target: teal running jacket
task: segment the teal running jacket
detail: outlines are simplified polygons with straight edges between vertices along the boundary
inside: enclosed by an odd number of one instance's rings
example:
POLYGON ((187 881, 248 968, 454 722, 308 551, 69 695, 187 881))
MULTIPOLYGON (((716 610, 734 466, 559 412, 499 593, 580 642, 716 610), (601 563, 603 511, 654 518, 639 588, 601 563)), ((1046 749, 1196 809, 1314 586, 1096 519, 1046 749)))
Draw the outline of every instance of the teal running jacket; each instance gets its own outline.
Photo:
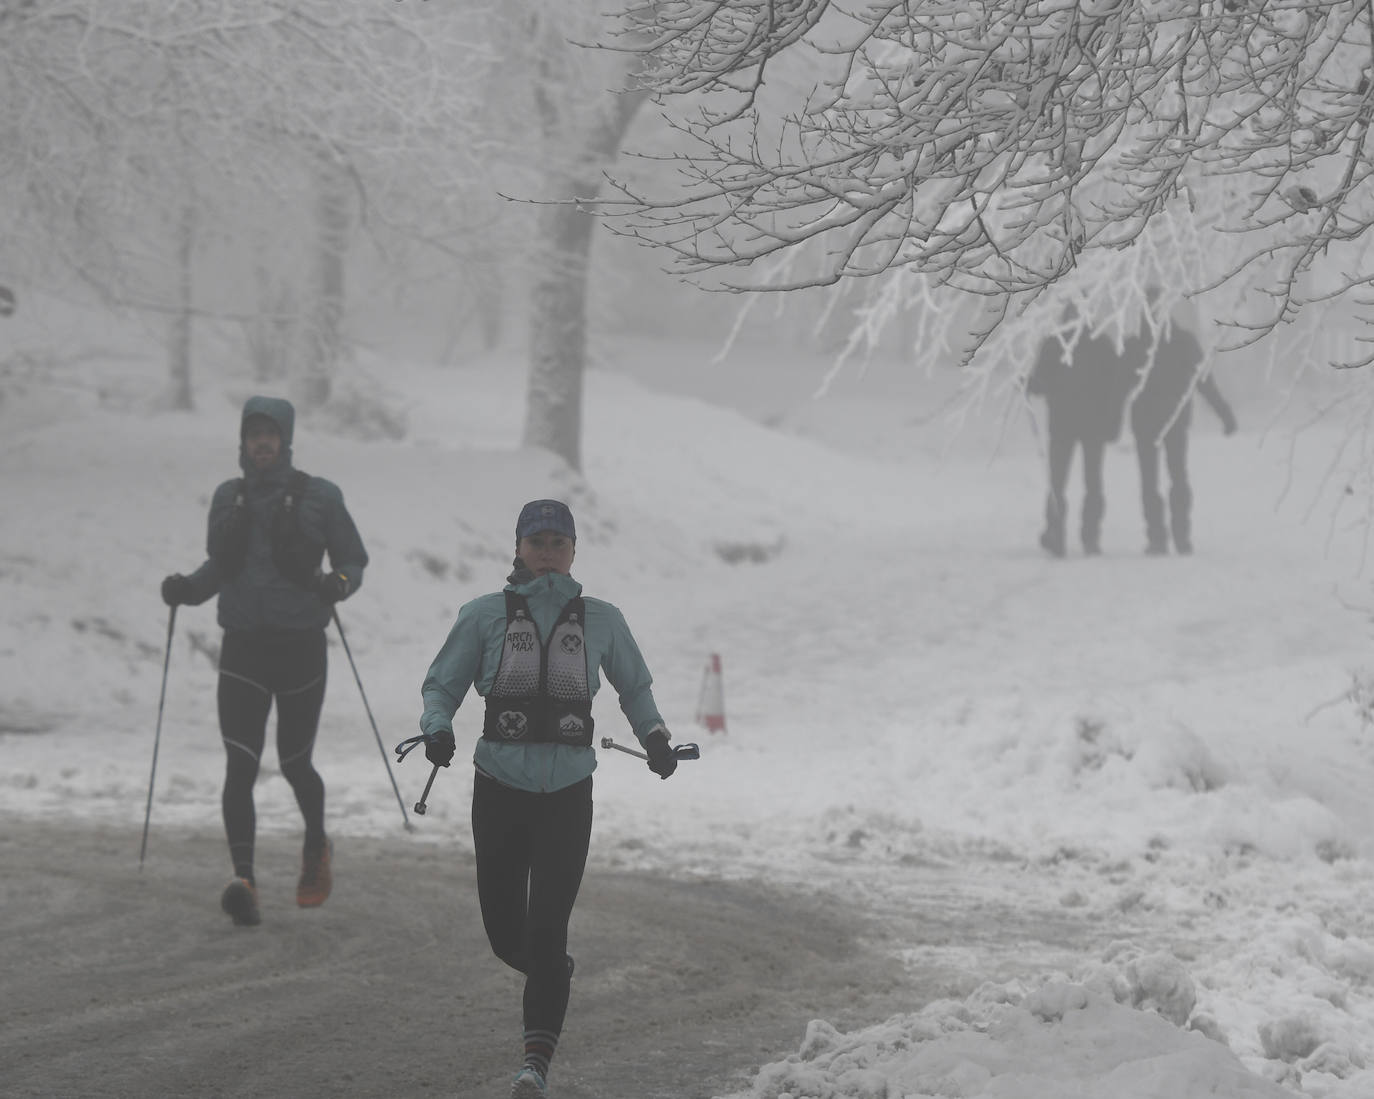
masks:
MULTIPOLYGON (((429 669, 421 689, 424 708, 419 727, 426 734, 453 729, 453 718, 470 688, 485 698, 497 674, 506 632, 505 589, 524 595, 541 638, 547 638, 566 602, 582 594, 581 585, 570 576, 552 573, 475 599, 462 606, 453 627, 429 669)), ((620 610, 606 601, 585 597, 584 641, 588 666, 588 687, 593 698, 599 688, 602 673, 618 694, 620 706, 640 743, 653 728, 664 725, 651 691, 652 679, 638 646, 620 610)), ((567 787, 591 775, 596 767, 596 748, 549 743, 501 743, 479 736, 474 754, 474 765, 498 781, 521 790, 546 793, 567 787)))

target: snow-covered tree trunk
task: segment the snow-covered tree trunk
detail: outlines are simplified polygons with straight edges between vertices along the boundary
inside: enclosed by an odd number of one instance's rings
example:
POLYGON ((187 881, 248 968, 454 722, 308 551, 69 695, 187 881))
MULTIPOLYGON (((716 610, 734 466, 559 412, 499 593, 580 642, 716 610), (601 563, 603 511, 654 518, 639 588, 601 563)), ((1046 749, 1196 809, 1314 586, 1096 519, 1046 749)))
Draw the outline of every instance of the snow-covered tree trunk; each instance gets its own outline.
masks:
POLYGON ((244 337, 255 382, 276 384, 288 375, 290 358, 298 321, 293 287, 288 281, 276 275, 266 264, 259 262, 255 269, 255 312, 244 324, 244 337))
POLYGON ((298 395, 304 408, 317 407, 329 399, 333 378, 342 346, 341 325, 345 309, 346 285, 345 263, 350 241, 352 222, 352 194, 345 166, 324 152, 317 160, 314 212, 316 234, 305 317, 302 332, 302 356, 297 381, 298 395))
POLYGON ((188 200, 182 205, 177 227, 176 302, 169 328, 168 351, 170 408, 189 411, 193 406, 192 381, 192 353, 194 290, 194 260, 197 216, 194 204, 188 200))
MULTIPOLYGON (((527 402, 523 444, 553 451, 576 470, 581 470, 582 398, 587 356, 587 306, 596 199, 601 187, 601 172, 617 157, 630 124, 648 94, 639 90, 591 92, 587 73, 560 61, 548 50, 540 58, 536 100, 547 153, 546 194, 556 201, 540 210, 538 244, 544 251, 532 284, 527 402), (581 87, 569 86, 580 77, 581 87), (594 97, 588 110, 587 94, 594 97)), ((620 55, 620 87, 627 87, 638 63, 631 57, 620 55)), ((595 89, 610 88, 602 71, 595 89)), ((552 48, 569 48, 560 38, 552 48)))
POLYGON ((593 215, 580 205, 560 204, 543 208, 538 219, 539 239, 547 251, 545 263, 534 279, 530 302, 531 313, 528 381, 524 444, 552 450, 575 469, 581 469, 581 430, 583 383, 586 361, 586 302, 593 215))
POLYGON ((475 281, 474 291, 478 312, 478 323, 482 347, 489 352, 499 345, 504 335, 506 318, 504 309, 508 282, 505 269, 494 247, 483 246, 478 249, 476 266, 481 276, 475 281))

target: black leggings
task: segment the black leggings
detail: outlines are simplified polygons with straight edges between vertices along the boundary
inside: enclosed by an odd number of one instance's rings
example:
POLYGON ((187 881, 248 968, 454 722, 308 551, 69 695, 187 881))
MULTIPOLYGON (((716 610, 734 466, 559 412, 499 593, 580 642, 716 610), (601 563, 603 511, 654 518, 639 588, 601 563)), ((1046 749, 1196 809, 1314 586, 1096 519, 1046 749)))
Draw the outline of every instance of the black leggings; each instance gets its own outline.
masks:
POLYGON ((280 770, 292 788, 305 822, 305 846, 317 849, 324 841, 324 785, 311 760, 326 684, 327 655, 324 631, 225 631, 219 665, 218 706, 221 733, 226 752, 226 768, 222 799, 223 817, 235 874, 252 880, 255 825, 253 791, 265 743, 267 718, 274 698, 277 706, 277 747, 280 770))
POLYGON ((543 1030, 560 1035, 568 1003, 570 982, 566 956, 568 925, 585 867, 592 824, 592 778, 546 795, 509 788, 478 770, 474 783, 472 819, 479 897, 485 930, 495 955, 526 977, 523 999, 524 1030, 543 1030))

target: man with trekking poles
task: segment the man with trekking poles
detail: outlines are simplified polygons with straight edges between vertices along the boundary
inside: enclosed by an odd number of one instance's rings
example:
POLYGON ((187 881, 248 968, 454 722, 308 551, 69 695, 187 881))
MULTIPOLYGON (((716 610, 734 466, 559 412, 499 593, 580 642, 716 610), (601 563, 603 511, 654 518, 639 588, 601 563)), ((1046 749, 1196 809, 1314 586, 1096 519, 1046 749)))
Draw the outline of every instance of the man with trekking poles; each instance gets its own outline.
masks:
POLYGON ((220 483, 209 506, 206 561, 190 575, 172 574, 162 582, 162 598, 169 606, 198 605, 218 594, 218 622, 223 630, 217 693, 219 722, 227 760, 221 807, 235 877, 222 893, 221 906, 237 925, 255 926, 261 920, 254 869, 255 813, 253 790, 265 744, 268 714, 275 700, 277 712, 277 748, 281 773, 291 786, 304 820, 305 833, 296 900, 301 908, 323 905, 332 887, 331 846, 324 827, 325 789, 311 761, 326 684, 326 631, 336 604, 358 590, 369 558, 336 484, 292 467, 294 408, 282 398, 253 396, 242 407, 239 462, 244 476, 220 483), (320 568, 327 553, 329 571, 320 568))

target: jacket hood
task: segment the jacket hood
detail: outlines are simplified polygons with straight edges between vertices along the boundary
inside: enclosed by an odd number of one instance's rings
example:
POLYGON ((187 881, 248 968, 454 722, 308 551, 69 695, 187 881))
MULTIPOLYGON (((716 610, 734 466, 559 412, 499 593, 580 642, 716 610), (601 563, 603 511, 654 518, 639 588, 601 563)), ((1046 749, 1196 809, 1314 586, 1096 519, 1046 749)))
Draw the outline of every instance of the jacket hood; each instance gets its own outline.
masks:
POLYGON ((279 479, 292 465, 292 443, 295 413, 293 405, 287 399, 263 396, 252 396, 245 402, 241 416, 239 461, 240 467, 247 477, 256 478, 265 476, 273 480, 279 479), (247 419, 255 415, 268 416, 276 425, 282 440, 280 456, 268 470, 258 472, 249 461, 243 447, 242 438, 247 419))
POLYGON ((262 415, 272 419, 277 426, 282 439, 283 448, 288 448, 292 446, 295 414, 293 405, 287 399, 264 396, 252 396, 245 402, 241 416, 240 435, 248 418, 254 415, 262 415))

